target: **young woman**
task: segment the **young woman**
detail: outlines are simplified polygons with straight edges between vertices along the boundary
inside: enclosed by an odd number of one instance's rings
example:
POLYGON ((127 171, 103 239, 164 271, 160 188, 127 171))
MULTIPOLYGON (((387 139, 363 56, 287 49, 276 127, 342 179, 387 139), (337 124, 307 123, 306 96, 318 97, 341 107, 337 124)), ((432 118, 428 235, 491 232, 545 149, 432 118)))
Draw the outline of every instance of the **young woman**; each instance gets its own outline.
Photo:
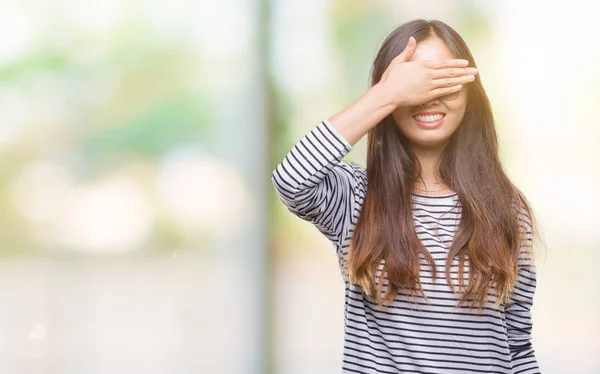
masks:
POLYGON ((463 39, 449 26, 439 21, 415 20, 400 26, 387 37, 374 61, 371 86, 364 95, 344 110, 319 123, 294 146, 273 172, 271 178, 279 197, 291 212, 315 225, 318 230, 334 243, 345 285, 345 337, 343 355, 343 373, 540 373, 531 343, 532 320, 530 311, 536 285, 536 275, 532 252, 534 220, 530 204, 505 174, 499 159, 496 132, 489 102, 478 75, 475 62, 463 39), (366 169, 353 162, 340 161, 365 134, 368 144, 366 169))

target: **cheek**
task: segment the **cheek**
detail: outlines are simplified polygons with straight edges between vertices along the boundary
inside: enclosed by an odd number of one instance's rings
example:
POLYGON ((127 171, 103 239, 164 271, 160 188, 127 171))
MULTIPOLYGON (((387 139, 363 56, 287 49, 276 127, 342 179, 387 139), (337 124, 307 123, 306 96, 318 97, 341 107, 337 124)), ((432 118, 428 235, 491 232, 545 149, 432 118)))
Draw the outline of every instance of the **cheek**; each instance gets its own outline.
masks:
POLYGON ((407 121, 411 120, 410 112, 407 108, 403 107, 404 108, 398 108, 392 112, 392 116, 394 119, 396 123, 396 125, 401 126, 406 125, 407 121))
POLYGON ((461 98, 457 100, 449 105, 448 106, 449 114, 451 114, 452 118, 453 121, 457 121, 458 123, 462 122, 466 109, 467 103, 466 97, 461 97, 461 98))
POLYGON ((462 111, 458 110, 452 112, 452 116, 447 124, 446 128, 446 132, 447 134, 451 134, 455 132, 461 125, 463 121, 464 115, 464 110, 462 111))
POLYGON ((463 121, 464 115, 466 111, 466 103, 463 104, 452 110, 453 115, 455 118, 459 123, 463 121))

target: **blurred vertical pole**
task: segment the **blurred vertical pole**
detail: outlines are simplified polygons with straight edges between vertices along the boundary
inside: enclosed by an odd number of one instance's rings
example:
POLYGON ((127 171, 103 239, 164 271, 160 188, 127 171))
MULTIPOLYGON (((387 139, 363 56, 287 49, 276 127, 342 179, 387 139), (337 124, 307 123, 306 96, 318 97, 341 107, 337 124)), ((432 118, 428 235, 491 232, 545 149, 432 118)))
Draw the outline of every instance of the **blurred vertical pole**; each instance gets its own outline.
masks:
POLYGON ((224 101, 219 114, 223 120, 216 130, 214 147, 231 158, 242 174, 251 200, 251 208, 238 234, 224 239, 215 251, 227 263, 240 270, 238 287, 234 294, 237 299, 231 300, 232 315, 240 318, 242 324, 241 341, 232 342, 232 355, 224 357, 233 361, 224 364, 234 370, 226 373, 261 374, 273 374, 272 354, 273 348, 273 304, 272 300, 273 268, 269 231, 268 197, 272 189, 269 166, 271 146, 269 136, 272 126, 272 117, 269 113, 273 105, 270 91, 271 81, 269 70, 270 50, 270 11, 271 5, 269 0, 235 0, 231 3, 239 3, 240 8, 234 16, 246 18, 251 28, 252 37, 248 39, 249 47, 241 46, 246 52, 244 59, 239 60, 239 68, 245 72, 245 80, 239 83, 242 89, 229 93, 224 101))
POLYGON ((257 346, 262 348, 257 360, 254 374, 274 374, 274 333, 273 329, 274 323, 274 305, 273 298, 274 292, 273 288, 274 280, 273 247, 270 240, 271 217, 267 212, 269 192, 271 188, 269 164, 272 148, 271 135, 274 124, 271 110, 275 100, 272 93, 272 76, 269 70, 271 51, 270 33, 271 21, 271 0, 256 0, 258 4, 257 31, 257 56, 258 60, 257 93, 262 99, 262 138, 263 142, 262 154, 266 157, 260 165, 263 172, 259 173, 262 200, 260 205, 262 216, 259 221, 263 224, 264 241, 257 254, 261 261, 257 263, 256 275, 259 280, 260 290, 259 290, 261 302, 256 304, 259 309, 257 324, 262 329, 257 337, 257 346))

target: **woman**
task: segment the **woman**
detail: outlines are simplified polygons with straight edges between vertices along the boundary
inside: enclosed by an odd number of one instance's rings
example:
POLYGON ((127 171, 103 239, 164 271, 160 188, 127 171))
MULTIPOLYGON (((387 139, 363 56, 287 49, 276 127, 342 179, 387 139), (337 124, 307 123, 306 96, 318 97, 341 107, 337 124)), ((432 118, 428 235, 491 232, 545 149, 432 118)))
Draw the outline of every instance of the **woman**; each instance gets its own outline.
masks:
POLYGON ((531 208, 525 197, 508 179, 499 160, 497 140, 491 108, 475 67, 474 59, 464 41, 452 28, 440 21, 415 20, 400 26, 387 37, 374 61, 371 88, 353 104, 317 125, 294 146, 273 172, 271 178, 278 195, 292 213, 312 223, 334 243, 345 283, 345 333, 343 373, 540 373, 531 342, 531 308, 537 281, 532 252, 534 220, 531 208), (367 168, 340 161, 366 133, 368 137, 367 168))

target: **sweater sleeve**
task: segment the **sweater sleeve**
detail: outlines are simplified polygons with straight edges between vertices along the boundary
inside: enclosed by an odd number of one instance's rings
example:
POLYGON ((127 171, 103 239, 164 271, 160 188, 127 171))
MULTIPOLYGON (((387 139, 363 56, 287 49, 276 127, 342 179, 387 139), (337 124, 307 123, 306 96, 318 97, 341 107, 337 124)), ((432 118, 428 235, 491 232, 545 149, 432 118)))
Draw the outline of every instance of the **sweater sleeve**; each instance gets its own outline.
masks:
POLYGON ((334 243, 338 244, 343 240, 350 227, 357 188, 360 176, 360 166, 354 163, 347 163, 340 160, 353 148, 349 143, 327 120, 323 120, 298 141, 272 172, 271 179, 279 198, 291 212, 302 219, 313 223, 319 231, 334 243))
POLYGON ((525 224, 525 236, 524 245, 520 255, 518 267, 519 267, 517 282, 511 294, 510 300, 505 310, 508 338, 512 364, 514 374, 531 374, 540 373, 531 340, 532 328, 532 321, 531 308, 533 304, 533 300, 536 287, 536 272, 535 265, 531 251, 523 249, 530 249, 532 242, 532 235, 530 223, 526 216, 522 215, 521 222, 525 224))

